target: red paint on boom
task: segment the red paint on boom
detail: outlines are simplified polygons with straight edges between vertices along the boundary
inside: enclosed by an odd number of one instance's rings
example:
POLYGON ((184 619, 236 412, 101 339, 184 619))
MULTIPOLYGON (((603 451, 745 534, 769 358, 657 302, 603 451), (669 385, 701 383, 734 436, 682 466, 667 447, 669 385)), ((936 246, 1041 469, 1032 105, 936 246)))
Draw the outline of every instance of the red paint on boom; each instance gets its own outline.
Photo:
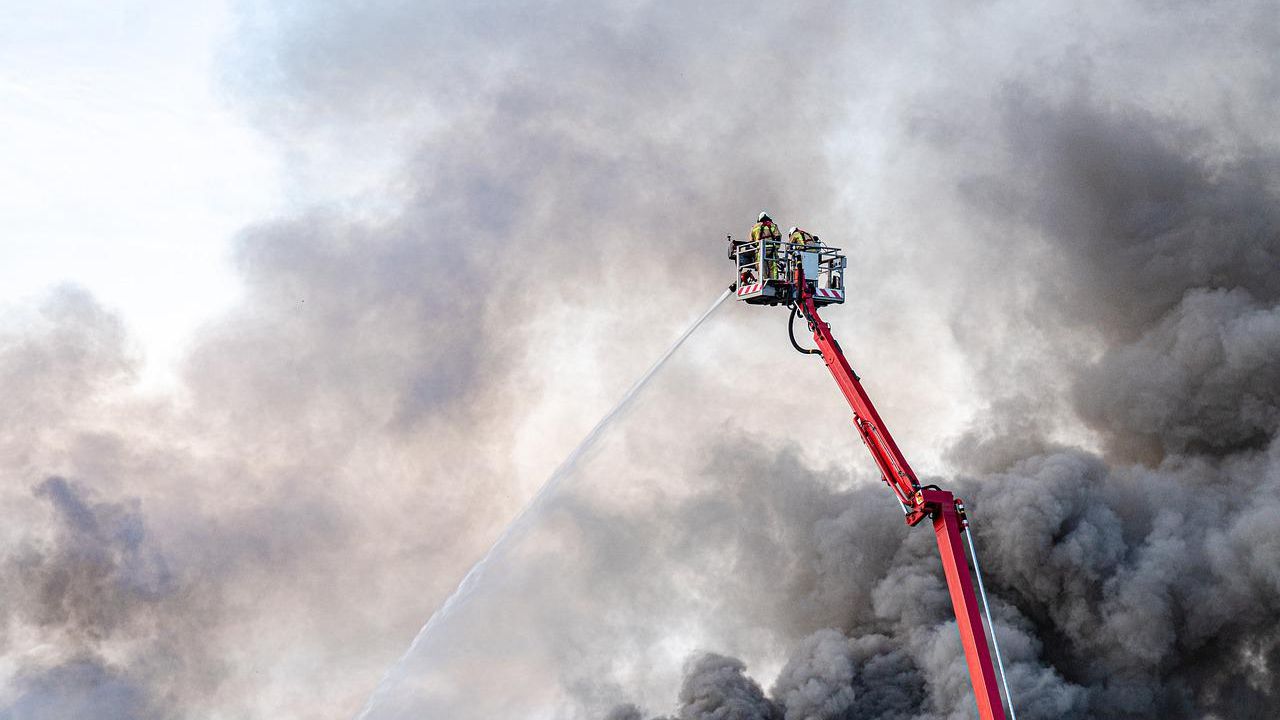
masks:
POLYGON ((846 295, 843 274, 847 261, 838 249, 823 245, 817 237, 799 232, 800 242, 786 242, 761 232, 746 243, 729 239, 729 257, 737 263, 737 279, 733 287, 739 300, 756 305, 791 306, 793 323, 798 313, 803 316, 813 334, 818 350, 801 348, 792 332, 791 343, 803 354, 820 354, 853 412, 855 427, 888 485, 902 505, 908 526, 916 526, 927 518, 932 521, 981 720, 1005 720, 1005 714, 961 535, 968 529, 963 503, 949 492, 935 486, 922 487, 827 325, 819 316, 817 307, 844 302, 846 295))

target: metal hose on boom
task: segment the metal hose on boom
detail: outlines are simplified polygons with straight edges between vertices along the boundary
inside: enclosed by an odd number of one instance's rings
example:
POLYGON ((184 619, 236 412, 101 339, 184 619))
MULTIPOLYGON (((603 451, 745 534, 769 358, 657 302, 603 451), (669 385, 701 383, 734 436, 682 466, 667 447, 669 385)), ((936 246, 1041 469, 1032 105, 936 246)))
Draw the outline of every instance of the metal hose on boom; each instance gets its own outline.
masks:
POLYGON ((798 307, 794 304, 791 305, 791 313, 788 324, 788 330, 791 343, 796 350, 803 354, 821 354, 821 350, 817 349, 807 349, 800 346, 795 337, 794 332, 794 320, 798 313, 798 307))

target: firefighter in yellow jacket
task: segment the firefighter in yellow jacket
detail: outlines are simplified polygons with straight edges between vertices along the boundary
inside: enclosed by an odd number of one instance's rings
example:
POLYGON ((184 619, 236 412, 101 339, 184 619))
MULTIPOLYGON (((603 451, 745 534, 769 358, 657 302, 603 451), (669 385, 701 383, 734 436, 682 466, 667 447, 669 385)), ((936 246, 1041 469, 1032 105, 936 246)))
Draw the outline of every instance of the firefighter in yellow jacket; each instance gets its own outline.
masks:
POLYGON ((813 244, 816 239, 812 234, 802 230, 797 227, 792 227, 788 233, 788 238, 790 243, 806 246, 813 244))
POLYGON ((752 242, 760 243, 765 266, 764 271, 765 278, 777 279, 777 263, 775 259, 778 251, 777 241, 782 239, 781 231, 765 211, 759 214, 756 224, 752 228, 750 237, 752 242))

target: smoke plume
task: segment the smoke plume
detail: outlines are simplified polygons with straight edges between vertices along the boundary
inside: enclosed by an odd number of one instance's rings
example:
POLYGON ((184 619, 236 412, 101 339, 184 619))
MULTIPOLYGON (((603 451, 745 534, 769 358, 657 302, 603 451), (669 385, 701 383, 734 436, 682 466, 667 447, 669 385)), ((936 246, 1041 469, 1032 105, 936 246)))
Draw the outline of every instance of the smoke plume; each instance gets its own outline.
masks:
MULTIPOLYGON (((1277 11, 1272 2, 1206 6, 1131 2, 1098 9, 1008 2, 880 7, 821 2, 782 7, 713 2, 686 8, 648 2, 284 4, 239 12, 219 82, 287 158, 298 202, 235 238, 243 302, 198 331, 176 391, 159 397, 134 388, 143 360, 125 321, 81 290, 63 287, 0 316, 0 500, 8 520, 0 534, 0 718, 354 717, 433 611, 552 470, 684 324, 730 281, 723 234, 743 234, 762 207, 850 252, 850 302, 826 314, 916 469, 966 498, 1019 718, 1266 717, 1280 692, 1280 285, 1277 11)), ((931 534, 910 530, 870 466, 824 368, 787 347, 782 312, 726 305, 671 361, 616 430, 586 456, 527 533, 501 555, 473 598, 402 661, 368 718, 485 717, 807 719, 974 717, 974 701, 931 534)))

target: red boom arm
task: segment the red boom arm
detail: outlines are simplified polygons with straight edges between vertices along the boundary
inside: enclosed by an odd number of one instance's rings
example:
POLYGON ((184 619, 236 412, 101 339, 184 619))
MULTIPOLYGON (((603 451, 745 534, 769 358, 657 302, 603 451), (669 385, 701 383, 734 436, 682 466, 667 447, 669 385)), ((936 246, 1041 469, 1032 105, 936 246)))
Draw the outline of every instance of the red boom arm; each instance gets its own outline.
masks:
POLYGON ((921 489, 916 476, 891 436, 831 332, 829 325, 821 320, 802 272, 798 270, 795 285, 800 296, 797 305, 810 324, 814 337, 825 363, 852 408, 856 427, 880 470, 884 480, 893 490, 904 508, 908 525, 915 526, 927 517, 932 521, 979 710, 981 720, 1005 720, 1004 710, 961 537, 967 525, 962 502, 950 493, 932 486, 921 489))

